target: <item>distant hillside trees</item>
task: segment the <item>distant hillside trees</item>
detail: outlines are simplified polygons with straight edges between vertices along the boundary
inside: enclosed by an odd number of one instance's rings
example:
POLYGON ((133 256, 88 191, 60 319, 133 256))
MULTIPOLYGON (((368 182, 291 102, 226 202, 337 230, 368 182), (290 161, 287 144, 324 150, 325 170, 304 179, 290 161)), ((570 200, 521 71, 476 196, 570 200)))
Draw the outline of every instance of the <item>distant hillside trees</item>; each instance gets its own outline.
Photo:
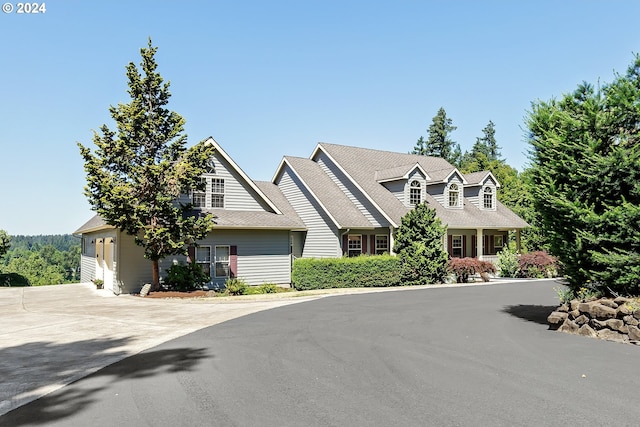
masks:
MULTIPOLYGON (((79 240, 70 235, 55 235, 25 236, 19 235, 10 237, 11 247, 0 261, 0 275, 18 275, 25 279, 19 282, 27 282, 34 286, 79 282, 80 248, 79 240)), ((1 286, 8 283, 0 283, 1 286)))

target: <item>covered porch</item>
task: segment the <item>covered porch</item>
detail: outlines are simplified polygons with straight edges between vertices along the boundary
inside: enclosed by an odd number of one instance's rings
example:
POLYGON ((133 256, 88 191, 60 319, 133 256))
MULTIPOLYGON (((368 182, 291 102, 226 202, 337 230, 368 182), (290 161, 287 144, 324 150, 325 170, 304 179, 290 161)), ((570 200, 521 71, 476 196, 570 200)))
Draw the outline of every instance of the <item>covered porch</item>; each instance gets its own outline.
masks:
POLYGON ((452 257, 456 257, 460 258, 469 257, 477 258, 484 261, 497 262, 497 254, 509 245, 509 232, 513 231, 515 235, 516 248, 519 253, 521 249, 521 229, 487 228, 476 228, 472 229, 452 228, 448 230, 443 243, 445 251, 452 257))

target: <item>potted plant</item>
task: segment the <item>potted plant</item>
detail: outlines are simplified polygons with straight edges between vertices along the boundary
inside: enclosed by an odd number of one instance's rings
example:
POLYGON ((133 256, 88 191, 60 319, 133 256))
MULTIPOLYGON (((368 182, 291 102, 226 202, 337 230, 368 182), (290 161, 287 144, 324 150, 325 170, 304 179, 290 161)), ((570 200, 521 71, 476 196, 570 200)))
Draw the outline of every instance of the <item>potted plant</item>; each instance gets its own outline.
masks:
POLYGON ((104 283, 105 282, 101 279, 94 279, 93 281, 94 285, 95 283, 96 289, 103 289, 104 283))

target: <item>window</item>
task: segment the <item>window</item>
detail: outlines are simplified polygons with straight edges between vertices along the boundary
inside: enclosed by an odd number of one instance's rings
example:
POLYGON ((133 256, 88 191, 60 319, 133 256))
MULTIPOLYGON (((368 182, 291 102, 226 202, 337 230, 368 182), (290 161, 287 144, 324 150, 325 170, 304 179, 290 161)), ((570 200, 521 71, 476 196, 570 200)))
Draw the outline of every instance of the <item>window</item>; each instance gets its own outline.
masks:
POLYGON ((389 251, 389 237, 386 235, 376 235, 375 238, 375 253, 379 255, 384 253, 388 253, 389 251))
POLYGON ((484 189, 483 203, 484 209, 493 209, 493 193, 492 188, 487 186, 484 189))
POLYGON ((504 244, 503 235, 494 235, 494 247, 497 248, 502 248, 504 244))
POLYGON ((194 207, 206 207, 206 180, 205 178, 201 178, 201 182, 205 183, 204 184, 204 191, 193 191, 192 196, 192 203, 194 207))
POLYGON ((215 277, 219 277, 226 278, 230 277, 229 273, 230 271, 229 265, 230 257, 230 246, 215 246, 215 277))
POLYGON ((362 235, 348 235, 348 256, 351 257, 360 255, 362 252, 362 235))
POLYGON ((458 184, 452 183, 449 187, 449 207, 457 207, 461 204, 459 202, 460 200, 458 184))
POLYGON ((452 254, 450 254, 454 257, 462 257, 462 242, 463 240, 461 235, 453 235, 452 238, 452 254))
POLYGON ((415 206, 420 203, 422 202, 422 194, 420 182, 416 180, 415 180, 410 183, 410 187, 409 200, 411 206, 415 206))
POLYGON ((211 178, 211 208, 224 208, 224 179, 218 178, 211 178))
POLYGON ((192 191, 192 203, 194 207, 205 208, 225 208, 224 202, 225 182, 223 178, 218 178, 205 177, 201 178, 204 183, 204 191, 192 191))
POLYGON ((201 268, 204 273, 210 277, 211 275, 211 248, 207 246, 200 247, 196 247, 195 254, 196 262, 201 268))

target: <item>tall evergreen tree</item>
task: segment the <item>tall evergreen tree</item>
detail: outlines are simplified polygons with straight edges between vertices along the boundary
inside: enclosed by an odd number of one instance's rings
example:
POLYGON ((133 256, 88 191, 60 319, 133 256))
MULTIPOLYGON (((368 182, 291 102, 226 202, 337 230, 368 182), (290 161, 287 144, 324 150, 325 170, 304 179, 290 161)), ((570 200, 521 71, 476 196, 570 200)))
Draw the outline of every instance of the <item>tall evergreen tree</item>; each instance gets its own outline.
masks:
POLYGON ((442 283, 446 274, 447 255, 443 248, 443 237, 446 232, 446 228, 436 216, 434 209, 429 208, 426 203, 420 203, 403 217, 395 239, 394 250, 401 259, 401 275, 404 283, 410 285, 416 285, 442 283))
POLYGON ((178 114, 166 108, 170 96, 169 85, 156 70, 157 64, 154 57, 157 50, 149 40, 147 48, 141 48, 141 73, 133 62, 126 67, 131 103, 110 107, 109 111, 117 126, 117 131, 112 131, 104 124, 100 129, 100 134, 95 133, 93 141, 97 149, 95 153, 78 143, 87 175, 86 195, 93 209, 109 224, 134 237, 136 243, 144 248, 145 257, 152 261, 152 283, 155 290, 159 285, 159 260, 167 256, 186 252, 186 244, 202 238, 213 228, 212 215, 202 216, 192 214, 191 206, 176 203, 178 196, 191 188, 203 190, 199 175, 205 172, 207 163, 213 153, 213 147, 202 142, 188 149, 184 132, 184 119, 178 114))
POLYGON ((459 145, 452 140, 450 134, 458 128, 452 124, 452 119, 447 117, 445 109, 441 107, 433 118, 432 123, 428 129, 428 136, 426 142, 423 136, 419 138, 411 154, 418 154, 428 156, 432 156, 444 158, 451 163, 457 166, 459 162, 460 150, 459 145))
POLYGON ((590 281, 606 293, 640 294, 640 165, 640 56, 636 56, 626 75, 618 75, 612 84, 603 85, 600 90, 587 83, 581 84, 573 93, 564 95, 561 99, 535 103, 528 118, 531 146, 532 176, 535 205, 541 214, 543 227, 548 231, 551 250, 564 264, 569 285, 575 289, 590 281))

